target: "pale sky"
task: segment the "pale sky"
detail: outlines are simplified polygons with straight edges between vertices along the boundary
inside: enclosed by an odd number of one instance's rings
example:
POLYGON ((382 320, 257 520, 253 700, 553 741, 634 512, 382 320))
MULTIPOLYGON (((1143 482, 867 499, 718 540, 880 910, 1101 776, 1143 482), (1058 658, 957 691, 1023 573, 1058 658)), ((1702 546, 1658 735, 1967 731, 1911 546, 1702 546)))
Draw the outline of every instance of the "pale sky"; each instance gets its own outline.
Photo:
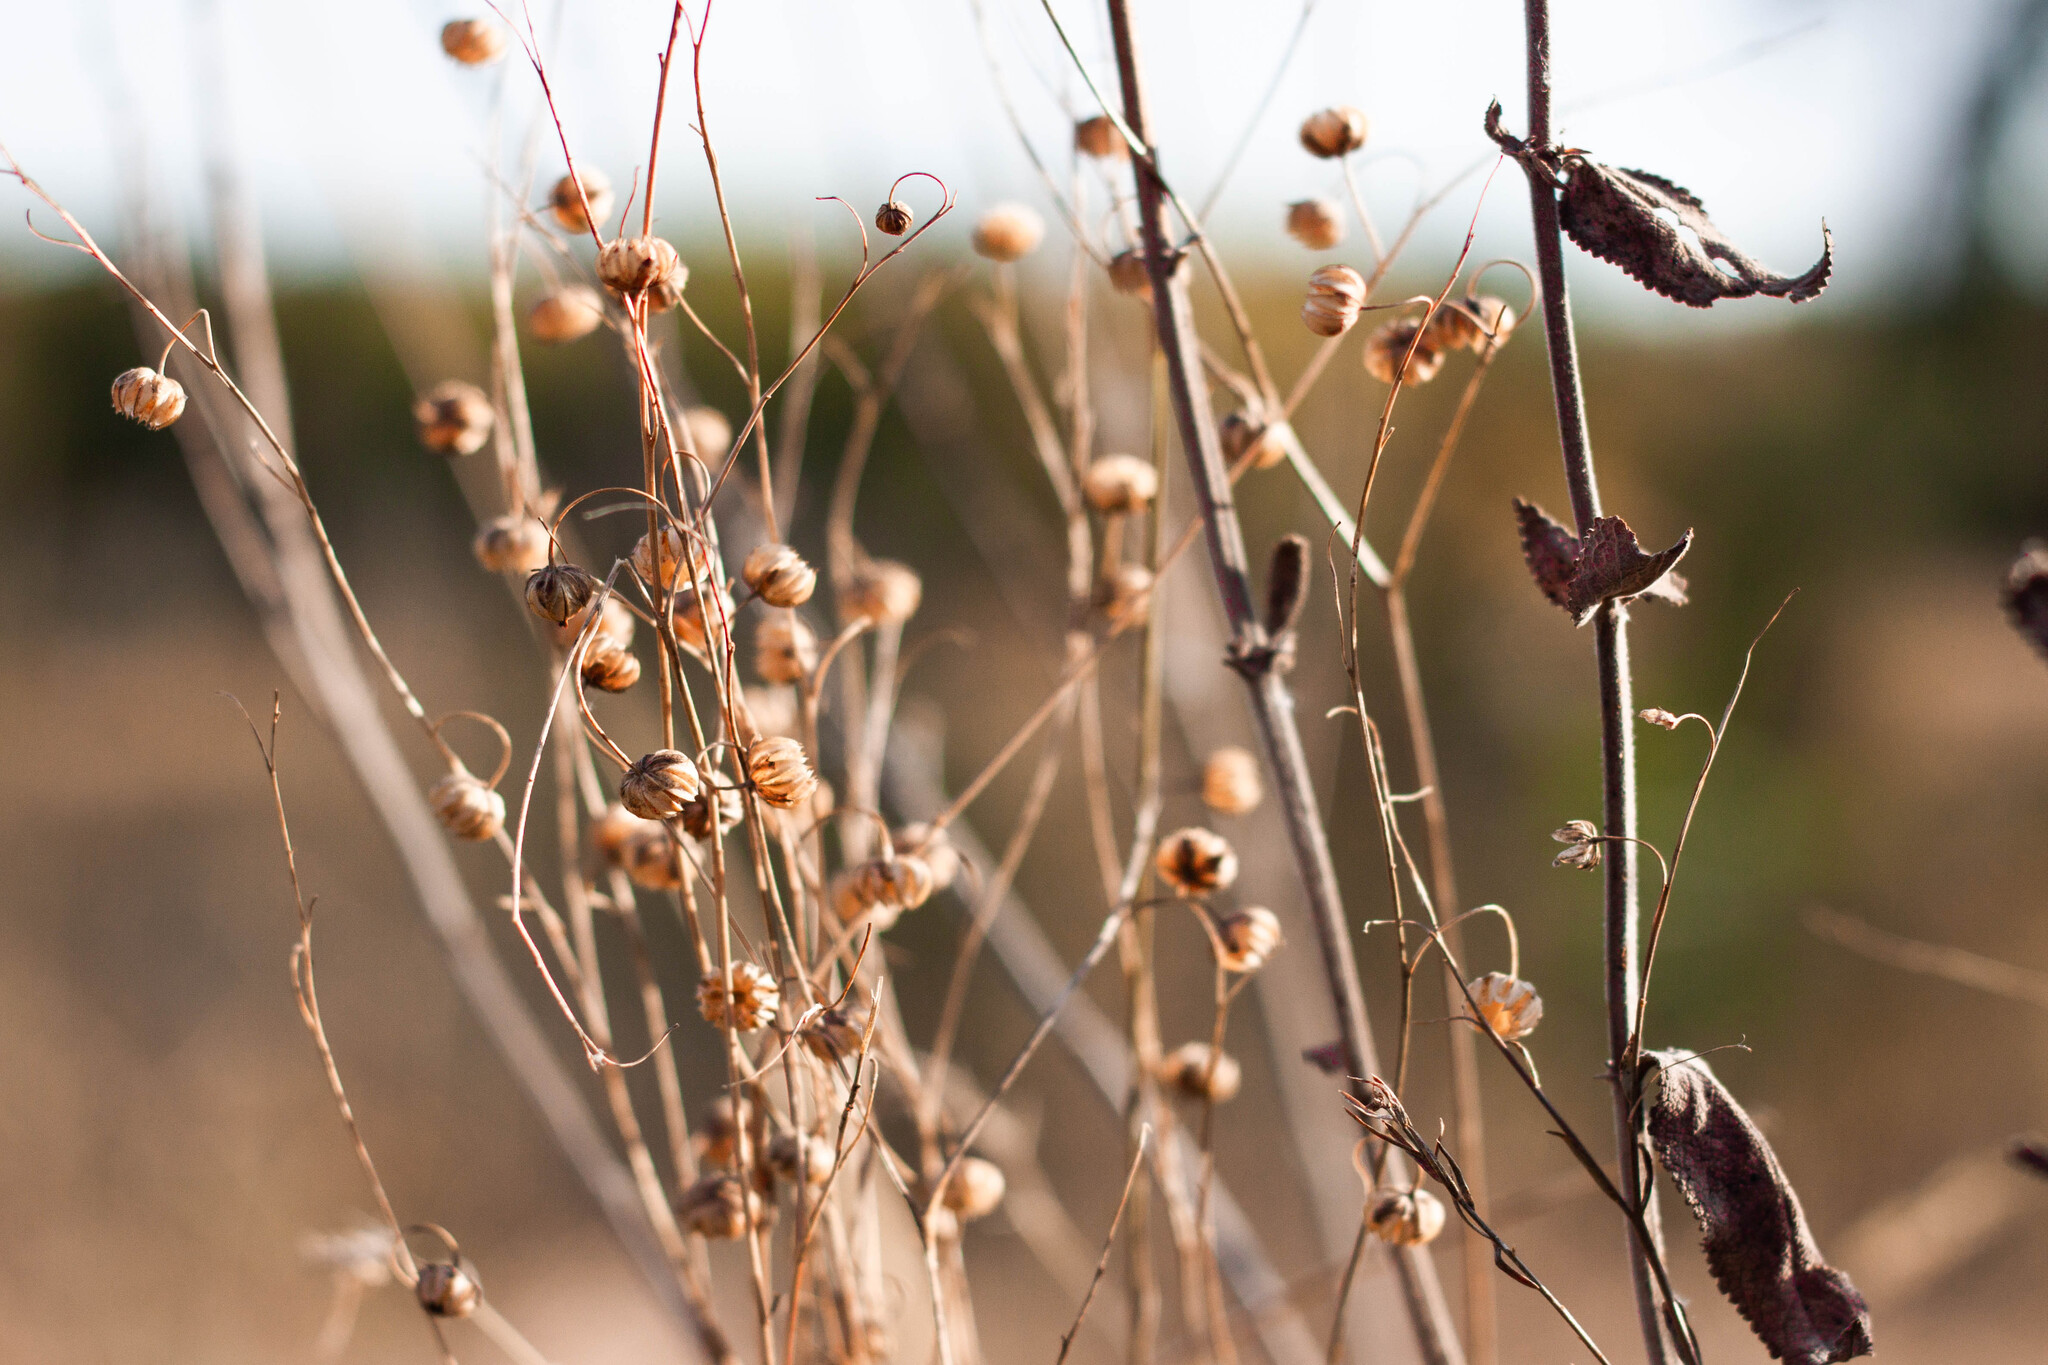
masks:
MULTIPOLYGON (((481 73, 447 62, 435 41, 442 20, 484 8, 473 0, 0 0, 0 136, 37 178, 94 222, 117 225, 125 152, 138 127, 158 193, 189 210, 199 203, 209 102, 220 100, 258 188, 274 253, 284 265, 344 266, 352 241, 404 235, 455 269, 481 268, 482 157, 496 84, 506 80, 513 127, 523 126, 537 86, 521 60, 481 73)), ((2010 0, 1557 0, 1555 52, 1563 137, 1603 160, 1656 170, 1701 194, 1728 235, 1774 268, 1801 270, 1817 255, 1823 215, 1836 233, 1838 306, 1884 300, 1921 244, 1953 141, 1956 101, 2010 0)), ((1045 202, 995 98, 969 0, 714 0, 706 60, 709 118, 744 232, 766 248, 790 224, 808 222, 824 245, 851 239, 844 213, 813 198, 838 193, 869 213, 898 172, 928 169, 954 185, 963 211, 941 230, 959 245, 976 209, 1005 196, 1045 202)), ((1287 265, 1310 260, 1278 230, 1286 201, 1340 188, 1330 169, 1299 151, 1292 130, 1310 108, 1355 103, 1372 117, 1370 191, 1383 221, 1403 213, 1418 162, 1434 182, 1486 154, 1479 116, 1494 94, 1522 124, 1521 6, 1509 0, 1318 0, 1304 41, 1214 221, 1228 247, 1287 265)), ((1166 170, 1190 198, 1202 197, 1248 120, 1302 11, 1299 0, 1138 0, 1137 15, 1166 170)), ((560 37, 544 46, 573 145, 623 187, 643 161, 668 0, 570 0, 560 37)), ((1037 0, 983 0, 1007 82, 1041 148, 1064 164, 1065 114, 1089 100, 1037 0)), ((664 232, 688 242, 713 227, 685 72, 677 74, 658 202, 664 232)), ((17 282, 50 269, 53 255, 18 228, 19 191, 0 184, 0 272, 17 282)), ((1481 252, 1526 254, 1525 192, 1503 177, 1485 206, 1481 252)), ((1578 274, 1592 302, 1647 320, 1675 311, 1590 261, 1578 274)), ((1054 4, 1099 79, 1111 81, 1100 7, 1082 0, 1054 4)), ((1449 199, 1424 246, 1443 252, 1473 212, 1479 177, 1449 199)), ((553 0, 532 0, 545 42, 553 0)), ((541 173, 560 170, 551 143, 541 173)), ((2020 194, 2016 218, 2038 206, 2020 194)))

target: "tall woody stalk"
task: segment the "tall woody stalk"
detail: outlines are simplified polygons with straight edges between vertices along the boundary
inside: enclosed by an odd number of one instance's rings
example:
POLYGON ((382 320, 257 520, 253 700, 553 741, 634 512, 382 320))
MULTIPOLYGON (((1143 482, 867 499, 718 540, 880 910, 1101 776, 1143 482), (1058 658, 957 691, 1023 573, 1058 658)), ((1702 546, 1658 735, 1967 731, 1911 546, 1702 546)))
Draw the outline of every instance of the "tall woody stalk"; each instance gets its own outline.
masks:
MULTIPOLYGON (((1655 1236, 1654 1188, 1645 1179, 1645 1157, 1636 1135, 1632 1070, 1623 1065, 1641 988, 1638 960, 1637 811, 1632 722, 1633 706, 1625 606, 1611 600, 1600 607, 1594 621, 1602 726, 1603 829, 1609 840, 1604 861, 1604 978, 1620 1189, 1627 1198, 1644 1200, 1644 1225, 1655 1236)), ((1548 356, 1565 473, 1578 534, 1585 536, 1601 513, 1563 263, 1561 223, 1555 185, 1536 158, 1526 160, 1548 356)), ((1529 147, 1546 149, 1552 141, 1549 0, 1525 0, 1529 147)), ((1647 1249, 1631 1223, 1626 1232, 1631 1273, 1647 1359, 1654 1365, 1669 1363, 1647 1249)))
MULTIPOLYGON (((1125 124, 1139 145, 1133 159, 1143 246, 1152 288, 1157 333, 1178 429, 1190 467, 1214 574, 1230 633, 1228 660, 1247 685, 1251 708, 1314 920, 1349 1071, 1360 1078, 1375 1075, 1379 1067, 1354 958, 1347 917, 1294 715, 1293 697, 1273 663, 1273 649, 1255 613, 1247 555, 1208 395, 1181 252, 1166 236, 1166 189, 1157 171, 1128 0, 1107 0, 1125 124)), ((1428 1365, 1462 1365, 1465 1359, 1430 1259, 1412 1247, 1393 1256, 1418 1344, 1428 1365)), ((1400 1179, 1389 1163, 1389 1179, 1400 1179)))

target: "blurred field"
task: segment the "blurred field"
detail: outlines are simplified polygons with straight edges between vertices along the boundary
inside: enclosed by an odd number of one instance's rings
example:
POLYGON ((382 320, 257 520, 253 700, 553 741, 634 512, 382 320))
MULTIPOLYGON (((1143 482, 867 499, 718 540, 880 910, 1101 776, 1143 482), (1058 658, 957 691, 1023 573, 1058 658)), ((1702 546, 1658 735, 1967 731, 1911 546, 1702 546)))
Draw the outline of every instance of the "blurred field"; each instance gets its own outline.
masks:
MULTIPOLYGON (((1714 1066, 1767 1126, 1828 1252, 1869 1290, 1883 1360, 2038 1359, 2048 1341, 2048 1187, 1991 1164, 1934 1203, 1931 1223, 1885 1242, 1870 1211, 2022 1131, 2048 1129, 2048 1022, 2037 1012, 1855 958, 1800 928, 1811 904, 2036 968, 2048 956, 2048 668, 2001 619, 1996 588, 2021 539, 2048 532, 2048 389, 2039 380, 2048 314, 1990 302, 1945 316, 1849 318, 1816 304, 1772 330, 1659 343, 1593 331, 1586 377, 1607 502, 1657 545, 1694 526, 1691 607, 1637 609, 1638 704, 1718 713, 1750 637, 1790 589, 1800 594, 1763 646, 1690 846, 1653 989, 1652 1045, 1719 1048, 1714 1066)), ((294 925, 259 762, 224 690, 256 708, 284 683, 210 537, 171 443, 110 414, 105 383, 138 357, 112 293, 84 287, 0 296, 0 667, 8 720, 0 763, 0 1356, 11 1360, 306 1361, 330 1292, 296 1252, 303 1232, 345 1226, 369 1205, 292 1003, 284 967, 294 925)), ((333 749, 287 690, 283 774, 308 889, 321 897, 322 1001, 367 1137, 400 1206, 459 1229, 495 1300, 564 1364, 676 1358, 680 1348, 455 996, 382 836, 333 749)), ((1508 498, 1564 504, 1538 335, 1526 331, 1482 397, 1419 569, 1414 604, 1467 900, 1512 906, 1548 1010, 1535 1050, 1554 1093, 1604 1141, 1596 880, 1550 868, 1549 829, 1598 809, 1591 645, 1532 589, 1517 556, 1508 498)), ((964 781, 1042 694, 1058 665, 1059 540, 1001 378, 958 300, 944 305, 884 426, 858 516, 870 548, 914 563, 928 584, 915 634, 968 633, 917 663, 907 706, 946 716, 948 776, 964 781)), ((280 300, 303 462, 374 619, 427 696, 500 715, 528 752, 546 695, 517 610, 469 558, 467 513, 444 468, 412 445, 405 379, 354 287, 306 280, 280 300)), ((1630 1353, 1617 1232, 1523 1096, 1488 1071, 1495 1180, 1517 1245, 1604 1341, 1630 1353)), ((1276 1151, 1283 1068, 1309 1043, 1256 1006, 1233 1018, 1233 1045, 1254 1074, 1219 1126, 1219 1159, 1318 1323, 1328 1291, 1313 1190, 1276 1151)), ((543 463, 575 491, 638 469, 628 373, 597 341, 528 358, 543 463)), ((1340 700, 1328 593, 1310 608, 1297 678, 1355 921, 1385 909, 1356 729, 1316 719, 1340 700)), ((1015 1102, 1081 1230, 1099 1236, 1120 1184, 1115 1117, 1048 1051, 1015 1102)), ((1073 1306, 996 1216, 968 1239, 992 1359, 1048 1362, 1073 1306)), ((1070 959, 1095 930, 1085 812, 1069 775, 1019 889, 1070 959)), ((1335 486, 1354 494, 1380 399, 1349 354, 1299 425, 1335 486)), ((1405 400, 1371 531, 1391 537, 1456 393, 1447 381, 1405 400)), ((1701 752, 1697 729, 1643 735, 1646 836, 1668 844, 1701 752)), ((1130 309, 1111 301, 1101 331, 1124 371, 1104 392, 1104 449, 1142 445, 1147 411, 1130 309)), ((984 968, 964 1059, 990 1079, 1031 1022, 999 974, 984 968)), ((935 1014, 955 918, 927 911, 892 935, 899 984, 935 1014)), ((1666 1210, 1714 1360, 1763 1358, 1700 1269, 1684 1211, 1666 1210)), ((391 1290, 367 1304, 350 1360, 432 1360, 412 1307, 391 1290)), ((1285 529, 1318 530, 1310 503, 1278 472, 1241 489, 1256 558, 1285 529)), ((1570 1341, 1534 1297, 1502 1284, 1510 1361, 1571 1360, 1570 1341)), ((1254 855, 1246 893, 1281 910, 1299 967, 1314 954, 1283 864, 1254 855)), ((807 481, 823 488, 847 421, 846 387, 828 376, 812 423, 807 481)), ((1307 354, 1288 280, 1254 286, 1283 374, 1307 354)), ((1424 1027, 1410 1108, 1425 1125, 1441 1110, 1441 1026, 1424 1027)), ((1366 603, 1369 699, 1397 710, 1375 605, 1366 603)), ((1238 736, 1234 692, 1185 724, 1189 746, 1238 736)), ((1363 949, 1382 1033, 1391 1014, 1390 945, 1377 935, 1363 949)), ((1209 613, 1206 568, 1190 560, 1168 585, 1174 612, 1209 613)), ((886 291, 857 308, 850 337, 872 354, 897 306, 886 291)), ((1170 752, 1168 824, 1196 809, 1188 751, 1170 752)), ((1206 1026, 1206 987, 1166 1004, 1170 1038, 1206 1026)), ((737 393, 694 344, 683 349, 709 400, 734 410, 737 393)), ((999 783, 973 821, 1004 831, 1022 778, 999 783)), ((685 1025, 686 1078, 709 1089, 716 1058, 685 1025)), ((480 902, 497 893, 495 858, 464 849, 480 902)), ((793 539, 816 546, 823 499, 806 494, 793 539)), ((909 1334, 922 1287, 903 1266, 909 1334)), ((1111 746, 1130 743, 1113 689, 1111 746)))

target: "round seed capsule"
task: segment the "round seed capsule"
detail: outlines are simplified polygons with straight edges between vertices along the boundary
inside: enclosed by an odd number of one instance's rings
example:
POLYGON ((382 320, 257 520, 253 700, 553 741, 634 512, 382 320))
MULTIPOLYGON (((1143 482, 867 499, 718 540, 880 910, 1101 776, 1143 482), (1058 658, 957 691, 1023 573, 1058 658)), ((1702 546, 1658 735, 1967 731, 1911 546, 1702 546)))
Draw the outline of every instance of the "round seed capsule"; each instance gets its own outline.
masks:
POLYGON ((525 600, 534 614, 557 625, 563 625, 587 607, 602 585, 599 581, 580 567, 569 564, 548 564, 532 572, 526 581, 525 600))
POLYGON ((608 218, 613 204, 613 193, 608 177, 594 167, 585 167, 576 175, 564 174, 552 186, 549 196, 549 209, 557 221, 568 231, 579 234, 591 231, 591 222, 601 223, 608 218), (588 215, 584 208, 587 199, 588 215), (577 189, 581 181, 581 194, 577 189))
POLYGON ((765 681, 772 684, 792 684, 798 682, 816 668, 818 661, 817 640, 809 627, 792 614, 778 614, 762 621, 756 628, 754 663, 756 673, 765 681))
POLYGON ((622 804, 614 802, 591 823, 590 838, 593 847, 604 860, 613 865, 624 865, 629 844, 633 839, 650 830, 659 833, 659 827, 626 810, 622 804))
POLYGON ((1489 972, 1469 983, 1468 988, 1480 1015, 1492 1030, 1505 1040, 1514 1040, 1528 1035, 1536 1028, 1543 1015, 1543 1002, 1531 983, 1499 972, 1489 972))
POLYGON ((566 287, 544 296, 533 305, 527 314, 528 331, 536 340, 549 344, 564 344, 587 336, 601 325, 604 313, 603 298, 594 290, 581 285, 566 287))
POLYGON ((147 367, 136 367, 121 373, 111 385, 113 408, 124 416, 153 430, 160 430, 176 421, 183 414, 187 401, 186 391, 178 381, 147 367))
POLYGON ((1286 217, 1286 230, 1293 239, 1310 250, 1329 250, 1342 241, 1345 235, 1345 226, 1340 207, 1333 201, 1322 198, 1312 198, 1289 204, 1286 217))
POLYGON ((1002 263, 1014 262, 1032 253, 1042 241, 1045 230, 1044 220, 1037 212, 1022 204, 1007 203, 994 206, 978 220, 972 232, 971 241, 974 251, 985 258, 1002 263))
POLYGON ((1427 1244, 1439 1235, 1445 1225, 1446 1211, 1440 1200, 1427 1189, 1385 1190, 1375 1196, 1368 1209, 1367 1221, 1370 1231, 1384 1242, 1399 1246, 1417 1246, 1427 1244))
POLYGON ((721 461, 730 452, 733 436, 731 422, 718 409, 704 405, 696 405, 684 410, 684 421, 694 453, 707 463, 721 461))
POLYGON ((1148 266, 1143 252, 1134 248, 1119 253, 1111 258, 1107 268, 1112 287, 1120 294, 1137 297, 1150 297, 1151 281, 1148 266))
POLYGON ((1133 628, 1143 623, 1149 611, 1155 577, 1147 567, 1134 563, 1125 563, 1115 568, 1097 590, 1097 600, 1112 630, 1118 632, 1133 628))
POLYGON ((673 524, 664 524, 657 532, 644 533, 636 542, 630 556, 631 566, 650 590, 658 592, 675 588, 686 561, 692 566, 694 579, 708 576, 710 569, 710 552, 700 541, 687 544, 684 534, 673 524))
POLYGON ((465 1318, 471 1315, 481 1303, 482 1293, 479 1283, 459 1264, 429 1262, 419 1266, 415 1289, 416 1299, 424 1310, 437 1317, 465 1318))
POLYGON ((764 1214, 758 1195, 735 1175, 721 1172, 702 1177, 681 1194, 676 1201, 676 1220, 685 1230, 710 1240, 736 1240, 746 1235, 751 1220, 756 1226, 761 1223, 764 1214))
POLYGON ((1282 943, 1280 924, 1273 912, 1263 907, 1253 907, 1226 917, 1216 925, 1219 964, 1227 971, 1244 974, 1258 970, 1282 943))
POLYGON ((573 647, 580 638, 594 610, 598 612, 598 621, 592 634, 608 636, 622 645, 630 644, 634 636, 637 619, 617 594, 613 593, 606 596, 601 608, 596 607, 594 600, 587 603, 563 623, 547 625, 546 631, 557 646, 565 649, 573 647))
POLYGON ((1367 339, 1363 354, 1363 362, 1368 373, 1381 382, 1392 385, 1399 378, 1405 387, 1426 383, 1436 375, 1443 363, 1443 354, 1426 343, 1414 346, 1412 356, 1409 351, 1422 327, 1418 319, 1397 319, 1376 328, 1367 339), (1405 359, 1407 369, 1401 370, 1405 359))
POLYGON ((638 657, 612 637, 597 632, 585 649, 580 674, 586 686, 613 693, 622 692, 633 686, 641 675, 642 667, 638 657))
POLYGON ((1290 424, 1284 421, 1266 422, 1251 412, 1240 410, 1228 414, 1219 425, 1219 433, 1226 455, 1233 464, 1249 458, 1253 468, 1264 470, 1275 467, 1287 459, 1294 437, 1290 424))
POLYGON ((1112 121, 1105 115, 1097 115, 1076 122, 1073 141, 1075 149, 1088 156, 1100 159, 1127 159, 1129 154, 1128 145, 1112 121))
POLYGON ((597 274, 602 283, 617 294, 630 298, 659 287, 683 288, 688 276, 673 246, 664 239, 653 236, 614 239, 604 244, 597 257, 597 274))
POLYGON ((455 19, 445 24, 440 33, 440 42, 445 54, 464 66, 478 67, 494 63, 504 55, 507 37, 501 27, 487 19, 455 19))
POLYGON ((1329 159, 1339 157, 1362 148, 1367 140, 1368 120, 1362 111, 1352 106, 1335 106, 1312 113, 1301 125, 1299 135, 1304 149, 1318 158, 1329 159))
POLYGON ((1313 272, 1302 310, 1303 323, 1310 331, 1324 337, 1342 336, 1356 322, 1366 296, 1365 282, 1358 272, 1348 266, 1328 265, 1313 272))
POLYGON ((636 760, 622 776, 619 788, 620 800, 628 811, 647 820, 662 821, 678 818, 687 802, 696 796, 701 784, 696 764, 689 756, 673 749, 657 749, 636 760))
POLYGON ((850 621, 864 619, 879 625, 900 625, 913 615, 921 604, 922 582, 914 570, 894 560, 874 560, 858 569, 842 594, 840 604, 843 616, 850 621))
POLYGON ((800 1180, 814 1189, 822 1186, 830 1179, 836 1159, 831 1141, 819 1134, 802 1135, 792 1130, 783 1130, 770 1139, 765 1155, 767 1166, 777 1177, 793 1184, 800 1180))
POLYGON ((415 402, 413 412, 420 441, 429 450, 448 456, 469 455, 480 449, 490 436, 494 420, 494 411, 490 399, 477 387, 462 381, 450 380, 437 385, 415 402))
POLYGON ((982 1157, 968 1156, 962 1160, 947 1183, 941 1200, 942 1206, 962 1221, 975 1220, 993 1212, 1000 1204, 1006 1192, 1006 1179, 998 1166, 982 1157))
POLYGON ((1157 494, 1158 476, 1151 462, 1129 454, 1111 454, 1099 457, 1091 462, 1082 479, 1082 491, 1092 507, 1105 515, 1141 512, 1157 494))
POLYGON ((648 890, 670 890, 682 886, 687 873, 681 850, 663 826, 643 821, 643 828, 631 836, 623 851, 625 869, 635 885, 648 890))
POLYGON ((747 754, 748 775, 758 793, 769 805, 782 809, 792 809, 803 805, 818 788, 818 780, 812 771, 801 742, 787 737, 769 737, 756 740, 749 748, 747 754))
POLYGON ((743 817, 742 793, 736 788, 718 784, 715 789, 707 786, 684 806, 681 821, 686 832, 700 841, 709 841, 717 833, 722 833, 737 826, 743 817))
POLYGON ((503 827, 506 807, 502 795, 480 779, 465 771, 455 771, 441 778, 429 788, 428 798, 435 815, 450 833, 461 839, 478 842, 494 838, 503 827))
POLYGON ((1202 779, 1202 800, 1211 810, 1230 815, 1243 815, 1256 808, 1263 798, 1262 774, 1257 758, 1247 750, 1237 746, 1225 746, 1212 752, 1204 764, 1202 779))
POLYGON ((931 875, 934 892, 949 888, 957 878, 961 865, 961 857, 943 829, 934 830, 929 824, 915 823, 904 827, 893 835, 892 841, 900 855, 915 858, 924 864, 931 875))
POLYGON ((1175 832, 1160 843, 1155 863, 1158 874, 1178 895, 1190 897, 1208 895, 1228 888, 1235 880, 1238 870, 1237 857, 1228 842, 1214 832, 1198 827, 1188 827, 1175 832))
POLYGON ((1242 1074, 1240 1064, 1227 1053, 1215 1051, 1207 1041, 1191 1041, 1180 1046, 1160 1060, 1159 1081, 1186 1098, 1217 1103, 1226 1102, 1235 1097, 1241 1088, 1242 1074))
POLYGON ((926 902, 934 892, 935 880, 929 866, 920 858, 900 853, 892 857, 879 857, 864 863, 854 870, 851 895, 866 909, 871 910, 879 906, 892 906, 902 910, 914 909, 926 902))
POLYGON ((527 574, 546 565, 550 549, 550 540, 545 527, 534 517, 515 513, 494 518, 479 529, 472 546, 476 559, 490 572, 527 574))
POLYGON ((670 618, 678 642, 684 647, 708 655, 714 631, 721 641, 731 629, 737 607, 722 587, 714 590, 706 583, 701 581, 681 588, 673 597, 670 618))
POLYGON ((908 206, 892 198, 877 210, 874 220, 875 226, 880 232, 893 237, 901 236, 908 232, 914 221, 914 214, 908 206))
POLYGON ((766 969, 752 962, 731 963, 732 986, 729 1005, 725 979, 715 971, 700 980, 697 995, 700 1014, 712 1026, 723 1029, 729 1024, 741 1032, 755 1031, 773 1022, 780 1004, 779 987, 773 975, 766 969))
POLYGON ((802 605, 813 595, 817 580, 816 572, 795 549, 785 544, 765 543, 749 552, 741 571, 742 581, 771 607, 790 608, 802 605))

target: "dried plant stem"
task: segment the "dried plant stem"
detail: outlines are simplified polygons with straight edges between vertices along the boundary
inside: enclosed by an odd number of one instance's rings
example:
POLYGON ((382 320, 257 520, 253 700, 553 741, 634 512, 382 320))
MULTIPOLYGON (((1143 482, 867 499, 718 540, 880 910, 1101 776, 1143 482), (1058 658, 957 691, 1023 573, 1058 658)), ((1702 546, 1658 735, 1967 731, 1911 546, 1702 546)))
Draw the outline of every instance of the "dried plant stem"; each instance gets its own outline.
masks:
POLYGON ((1063 1365, 1079 1332, 1108 1266, 1114 1247, 1118 1229, 1137 1183, 1151 1135, 1151 1130, 1148 1124, 1140 1129, 1126 1181, 1105 1237, 1102 1251, 1089 1285, 1072 1325, 1062 1337, 1056 1365, 1063 1365))
MULTIPOLYGON (((1155 171, 1128 0, 1107 0, 1127 123, 1149 155, 1136 160, 1141 228, 1152 285, 1157 329, 1183 448, 1191 467, 1221 601, 1230 626, 1233 663, 1247 684, 1253 713, 1314 918, 1349 1070, 1360 1077, 1375 1074, 1377 1061, 1349 937, 1350 931, 1300 738, 1293 722, 1293 701, 1284 681, 1275 671, 1253 608, 1246 554, 1198 359, 1199 351, 1186 284, 1177 271, 1165 230, 1165 194, 1155 171)), ((1462 1362, 1463 1354, 1442 1304, 1432 1263, 1419 1255, 1395 1257, 1416 1338, 1431 1365, 1462 1362)))
MULTIPOLYGON (((1654 1188, 1647 1180, 1635 1117, 1637 1081, 1623 1062, 1633 1031, 1641 986, 1638 971, 1637 857, 1633 843, 1622 842, 1604 861, 1605 986, 1615 1130, 1621 1187, 1633 1201, 1640 1192, 1642 1217, 1627 1224, 1628 1255, 1640 1326, 1649 1365, 1664 1365, 1669 1359, 1650 1262, 1659 1249, 1643 1242, 1658 1235, 1654 1188)), ((1555 188, 1535 161, 1526 164, 1548 355, 1565 471, 1578 532, 1586 536, 1600 509, 1563 262, 1561 225, 1555 188)), ((1636 804, 1632 695, 1625 608, 1610 601, 1594 617, 1602 729, 1603 830, 1624 841, 1636 837, 1636 804)), ((1529 145, 1542 150, 1552 143, 1549 0, 1525 0, 1529 145)))

